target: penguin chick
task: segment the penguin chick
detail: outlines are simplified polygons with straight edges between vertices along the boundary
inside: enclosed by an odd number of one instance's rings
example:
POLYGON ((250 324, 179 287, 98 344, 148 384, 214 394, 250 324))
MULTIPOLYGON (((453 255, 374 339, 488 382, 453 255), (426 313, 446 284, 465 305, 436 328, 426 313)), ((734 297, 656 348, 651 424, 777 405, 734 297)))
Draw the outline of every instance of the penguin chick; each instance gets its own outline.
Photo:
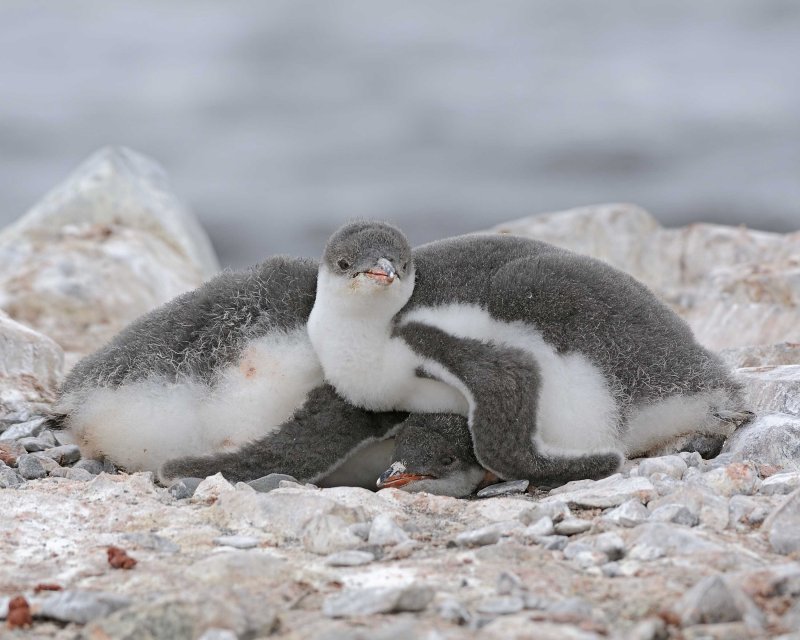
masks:
POLYGON ((474 453, 472 441, 466 418, 455 414, 413 414, 400 427, 395 437, 392 465, 377 480, 377 488, 394 487, 410 492, 424 492, 455 497, 464 497, 472 494, 486 476, 474 453))

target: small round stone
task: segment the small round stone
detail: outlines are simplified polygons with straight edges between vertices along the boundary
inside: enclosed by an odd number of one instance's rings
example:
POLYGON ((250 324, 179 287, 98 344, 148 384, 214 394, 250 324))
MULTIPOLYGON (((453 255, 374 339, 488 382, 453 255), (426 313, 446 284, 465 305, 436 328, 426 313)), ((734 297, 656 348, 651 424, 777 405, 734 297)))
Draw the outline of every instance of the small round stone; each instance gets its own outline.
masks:
POLYGON ((26 454, 19 457, 17 461, 17 465, 18 473, 24 478, 29 480, 44 478, 48 473, 41 461, 32 455, 26 454))

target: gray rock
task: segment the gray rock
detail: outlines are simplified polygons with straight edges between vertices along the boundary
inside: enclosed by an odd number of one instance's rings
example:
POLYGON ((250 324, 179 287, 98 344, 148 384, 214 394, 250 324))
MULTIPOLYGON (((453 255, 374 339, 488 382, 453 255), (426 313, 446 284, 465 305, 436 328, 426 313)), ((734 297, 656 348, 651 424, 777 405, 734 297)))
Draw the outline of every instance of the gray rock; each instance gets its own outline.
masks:
POLYGON ((667 640, 668 636, 667 627, 664 621, 659 618, 651 618, 637 623, 625 633, 624 640, 667 640))
POLYGON ((685 506, 690 512, 698 515, 703 526, 717 531, 721 531, 727 528, 729 522, 728 499, 717 494, 703 483, 695 485, 687 485, 669 495, 651 502, 648 507, 653 511, 664 505, 675 504, 685 506))
POLYGON ((284 474, 273 473, 248 482, 248 484, 254 489, 259 492, 267 493, 280 487, 280 483, 283 481, 298 483, 297 479, 290 475, 284 474))
POLYGON ((477 497, 481 498, 485 498, 503 495, 509 495, 513 494, 524 493, 530 484, 528 480, 517 480, 513 481, 503 482, 487 486, 476 493, 477 497))
POLYGON ((646 458, 641 461, 638 468, 640 476, 651 476, 655 473, 662 473, 675 479, 680 480, 687 469, 687 464, 678 454, 651 458, 646 458))
POLYGON ((700 522, 699 515, 685 505, 679 504, 665 504, 656 508, 651 512, 649 520, 652 522, 666 522, 684 525, 691 527, 697 526, 700 522))
POLYGON ((593 609, 591 603, 579 597, 572 597, 552 603, 546 610, 551 615, 558 618, 578 621, 588 619, 592 617, 593 609))
POLYGON ((0 467, 0 489, 14 487, 23 483, 24 479, 13 469, 3 466, 5 467, 0 467))
POLYGON ((800 487, 800 472, 796 471, 777 473, 762 480, 759 492, 764 495, 785 495, 790 493, 800 487))
POLYGON ((371 527, 371 522, 358 522, 352 524, 348 526, 348 531, 361 539, 366 542, 368 538, 371 527))
POLYGON ((83 469, 58 467, 52 470, 49 475, 52 477, 62 477, 67 479, 85 482, 92 480, 95 476, 83 469))
POLYGON ((633 499, 625 502, 613 509, 604 513, 601 517, 602 520, 625 527, 634 527, 646 521, 649 517, 650 513, 644 505, 637 499, 633 499))
POLYGON ((548 536, 542 536, 534 540, 535 543, 547 550, 554 551, 559 551, 564 549, 570 540, 567 536, 557 535, 550 535, 548 536))
POLYGON ((786 470, 800 471, 800 417, 783 414, 767 414, 759 417, 752 422, 738 429, 727 441, 723 450, 732 454, 736 460, 751 461, 762 464, 774 465, 786 470))
POLYGON ((175 481, 168 487, 168 491, 171 496, 178 500, 187 499, 193 496, 195 491, 203 480, 202 478, 182 478, 175 481))
POLYGON ((688 468, 695 468, 700 466, 704 463, 701 454, 695 451, 690 452, 682 452, 678 454, 681 458, 686 464, 688 468))
POLYGON ((702 624, 710 624, 741 621, 748 617, 754 622, 760 619, 761 615, 756 606, 742 590, 730 584, 718 574, 706 577, 689 590, 673 608, 680 617, 682 625, 687 626, 702 624))
POLYGON ((56 461, 60 465, 66 465, 74 463, 81 459, 81 454, 80 449, 77 445, 72 444, 62 445, 49 449, 43 454, 56 461))
POLYGON ((451 597, 447 597, 438 603, 436 610, 439 617, 446 621, 457 625, 468 624, 471 620, 471 616, 468 610, 457 600, 451 597))
POLYGON ((48 473, 43 464, 35 457, 28 454, 20 456, 17 460, 17 471, 22 477, 29 480, 34 479, 39 479, 45 477, 48 473))
POLYGON ((75 463, 72 469, 82 469, 93 475, 98 475, 104 471, 104 466, 102 461, 88 458, 84 458, 75 463))
POLYGON ((591 529, 592 523, 589 521, 578 518, 568 518, 554 524, 554 529, 556 534, 561 535, 570 536, 586 532, 591 529))
POLYGON ((325 559, 325 563, 330 566, 343 567, 359 566, 371 563, 375 560, 375 556, 371 553, 366 551, 350 550, 335 553, 328 555, 325 559))
POLYGON ((763 527, 767 532, 770 544, 776 553, 787 554, 800 551, 800 502, 800 488, 788 495, 780 505, 772 512, 764 523, 763 527))
POLYGON ((781 343, 727 348, 718 352, 729 367, 736 369, 746 367, 762 367, 766 366, 800 364, 800 343, 786 342, 781 343))
POLYGON ((257 547, 260 544, 258 539, 250 536, 234 535, 227 535, 225 536, 220 536, 213 539, 213 543, 218 546, 232 547, 238 549, 249 549, 257 547))
POLYGON ((594 549, 604 554, 608 561, 615 561, 624 557, 626 550, 626 545, 621 536, 614 532, 606 532, 589 539, 594 549))
POLYGON ((510 595, 508 596, 502 596, 487 598, 479 602, 476 609, 479 613, 490 615, 507 615, 517 613, 523 610, 524 606, 524 601, 522 597, 510 595))
POLYGON ((239 636, 234 632, 228 629, 214 628, 206 630, 197 640, 238 640, 239 636))
POLYGON ((379 545, 379 546, 400 544, 409 540, 408 534, 398 525, 394 521, 388 514, 379 514, 373 519, 368 536, 368 543, 372 545, 379 545))
POLYGON ((28 421, 15 424, 4 431, 0 434, 0 442, 18 440, 22 438, 38 436, 44 428, 47 419, 39 417, 28 421))
POLYGON ((43 451, 51 448, 55 445, 39 437, 26 437, 18 440, 18 443, 22 445, 26 451, 31 452, 43 451))
POLYGON ((43 429, 37 437, 37 439, 49 445, 49 447, 54 447, 60 444, 67 444, 59 441, 53 431, 47 429, 43 429))
POLYGON ((495 544, 499 541, 500 535, 499 529, 493 525, 488 526, 476 529, 465 531, 456 536, 455 541, 458 546, 467 547, 473 547, 490 545, 495 544))
POLYGON ((496 593, 499 595, 514 595, 526 591, 526 588, 519 576, 509 571, 503 571, 498 577, 496 588, 496 593))
POLYGON ((64 622, 71 622, 81 624, 85 624, 93 620, 107 616, 122 608, 129 606, 130 602, 129 598, 115 594, 100 592, 69 590, 64 590, 40 599, 35 610, 37 617, 52 619, 64 622))
POLYGON ((433 598, 434 592, 430 587, 413 584, 403 588, 375 588, 363 589, 357 588, 345 589, 340 593, 327 597, 323 603, 322 611, 325 616, 336 618, 408 611, 414 612, 425 610, 433 598))
POLYGON ((549 536, 555 534, 555 527, 553 521, 550 517, 546 516, 541 518, 521 531, 521 536, 526 539, 537 538, 543 536, 549 536))
POLYGON ((745 405, 757 414, 783 413, 796 416, 800 415, 800 363, 790 365, 768 365, 756 367, 738 369, 735 373, 737 377, 744 385, 745 405))
POLYGON ((28 454, 35 458, 42 464, 49 474, 61 468, 61 467, 57 461, 47 455, 47 452, 35 452, 28 454))

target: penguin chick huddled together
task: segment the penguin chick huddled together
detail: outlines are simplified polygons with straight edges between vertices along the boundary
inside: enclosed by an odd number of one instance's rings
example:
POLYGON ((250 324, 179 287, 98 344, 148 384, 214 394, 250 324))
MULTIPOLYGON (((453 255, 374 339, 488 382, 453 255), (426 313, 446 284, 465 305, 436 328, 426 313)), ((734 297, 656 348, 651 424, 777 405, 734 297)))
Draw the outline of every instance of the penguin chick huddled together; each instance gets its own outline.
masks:
POLYGON ((476 459, 466 418, 453 414, 412 414, 401 426, 395 437, 391 465, 377 480, 377 488, 398 488, 411 492, 424 492, 455 497, 464 497, 472 494, 487 475, 476 459))

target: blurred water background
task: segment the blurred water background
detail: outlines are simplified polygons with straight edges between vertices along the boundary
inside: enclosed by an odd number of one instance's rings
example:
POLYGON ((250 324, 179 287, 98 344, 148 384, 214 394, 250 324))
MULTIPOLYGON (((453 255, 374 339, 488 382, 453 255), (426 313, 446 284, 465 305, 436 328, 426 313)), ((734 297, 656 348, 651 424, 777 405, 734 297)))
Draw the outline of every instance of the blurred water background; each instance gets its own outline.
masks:
POLYGON ((176 192, 191 205, 209 232, 224 264, 241 267, 276 252, 317 256, 330 230, 351 217, 390 219, 406 230, 414 243, 478 229, 521 216, 603 201, 631 201, 645 206, 667 225, 708 220, 782 231, 800 229, 800 3, 795 0, 703 0, 644 3, 625 0, 381 1, 117 0, 113 2, 0 0, 0 226, 14 220, 95 148, 121 143, 156 158, 167 168, 176 192))

